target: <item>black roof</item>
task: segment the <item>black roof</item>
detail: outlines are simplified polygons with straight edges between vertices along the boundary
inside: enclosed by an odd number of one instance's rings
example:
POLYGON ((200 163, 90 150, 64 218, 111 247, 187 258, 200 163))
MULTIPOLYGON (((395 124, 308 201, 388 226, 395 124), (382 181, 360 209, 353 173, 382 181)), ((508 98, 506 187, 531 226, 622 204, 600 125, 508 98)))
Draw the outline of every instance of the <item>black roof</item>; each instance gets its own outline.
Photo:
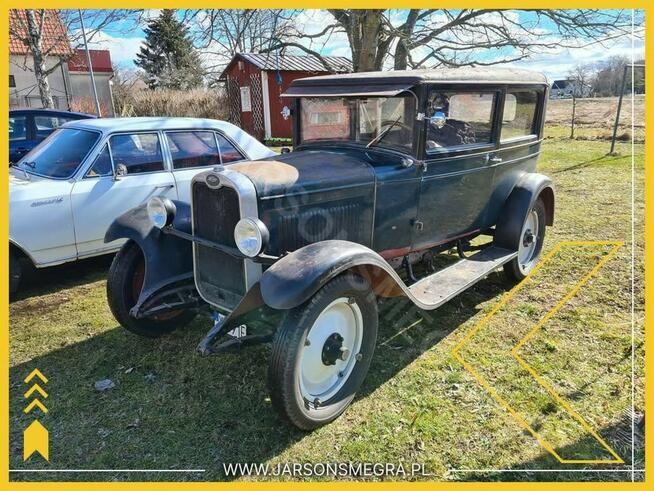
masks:
MULTIPOLYGON (((219 78, 222 79, 226 77, 226 73, 235 61, 240 59, 251 63, 261 70, 288 71, 303 71, 315 73, 331 73, 318 58, 311 56, 282 55, 274 52, 269 53, 237 53, 227 66, 223 71, 219 78)), ((322 57, 330 68, 332 72, 339 73, 344 73, 352 70, 352 63, 348 58, 339 56, 324 56, 322 57)))
POLYGON ((547 78, 542 73, 528 70, 511 68, 479 68, 467 67, 463 68, 451 68, 397 71, 381 71, 319 76, 294 80, 284 96, 329 95, 357 95, 374 94, 391 95, 396 94, 420 83, 464 83, 487 84, 511 84, 518 85, 529 84, 548 85, 547 78))
POLYGON ((553 90, 554 89, 564 89, 570 85, 571 85, 571 81, 566 79, 567 80, 555 80, 552 85, 553 90))

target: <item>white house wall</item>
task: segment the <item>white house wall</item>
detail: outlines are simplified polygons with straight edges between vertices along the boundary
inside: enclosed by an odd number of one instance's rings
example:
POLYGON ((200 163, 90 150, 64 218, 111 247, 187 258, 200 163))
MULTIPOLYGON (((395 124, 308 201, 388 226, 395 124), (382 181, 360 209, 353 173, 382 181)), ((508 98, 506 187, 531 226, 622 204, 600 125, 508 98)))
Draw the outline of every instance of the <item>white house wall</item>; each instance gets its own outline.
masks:
MULTIPOLYGON (((19 107, 34 107, 38 108, 42 106, 35 76, 31 68, 34 65, 30 56, 16 55, 10 55, 9 74, 13 75, 16 87, 9 87, 10 107, 14 108, 19 107), (25 69, 25 64, 29 67, 25 69)), ((55 105, 59 108, 64 110, 68 109, 67 98, 70 94, 70 89, 67 85, 66 79, 68 70, 67 66, 64 62, 52 73, 48 77, 52 95, 55 99, 55 105)), ((46 65, 49 69, 58 62, 57 58, 51 57, 46 61, 46 65)))

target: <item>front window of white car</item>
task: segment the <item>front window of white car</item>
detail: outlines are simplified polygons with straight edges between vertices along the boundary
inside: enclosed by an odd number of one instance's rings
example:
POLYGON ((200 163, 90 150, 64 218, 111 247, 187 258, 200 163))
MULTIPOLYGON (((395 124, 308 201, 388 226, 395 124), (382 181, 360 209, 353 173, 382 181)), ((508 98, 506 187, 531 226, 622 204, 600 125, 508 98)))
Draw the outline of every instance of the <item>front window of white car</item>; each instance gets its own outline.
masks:
POLYGON ((17 164, 21 169, 33 174, 51 178, 64 179, 72 177, 100 137, 100 133, 72 128, 65 128, 57 130, 21 159, 17 164))

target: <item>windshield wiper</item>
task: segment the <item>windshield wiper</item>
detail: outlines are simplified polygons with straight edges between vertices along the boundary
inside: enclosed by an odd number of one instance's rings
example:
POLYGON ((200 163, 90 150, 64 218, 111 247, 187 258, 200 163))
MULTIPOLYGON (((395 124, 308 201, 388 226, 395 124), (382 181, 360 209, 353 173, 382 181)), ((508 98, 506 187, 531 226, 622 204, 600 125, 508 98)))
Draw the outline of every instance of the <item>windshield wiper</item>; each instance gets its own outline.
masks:
POLYGON ((402 116, 397 116, 399 117, 395 120, 384 130, 376 137, 372 140, 366 145, 366 148, 369 148, 374 145, 380 142, 400 120, 402 116))

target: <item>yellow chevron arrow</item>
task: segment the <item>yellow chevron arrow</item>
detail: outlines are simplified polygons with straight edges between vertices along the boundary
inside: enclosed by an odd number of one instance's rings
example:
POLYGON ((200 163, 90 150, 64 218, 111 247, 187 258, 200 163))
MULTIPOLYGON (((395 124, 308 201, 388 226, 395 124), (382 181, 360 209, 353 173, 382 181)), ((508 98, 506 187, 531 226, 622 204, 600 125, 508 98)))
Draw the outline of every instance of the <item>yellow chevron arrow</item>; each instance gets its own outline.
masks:
POLYGON ((24 462, 35 452, 37 452, 47 461, 49 461, 49 435, 48 431, 38 420, 34 420, 29 427, 24 430, 24 446, 23 450, 24 462))
MULTIPOLYGON (((537 266, 525 279, 508 293, 473 329, 454 349, 452 353, 486 390, 524 427, 534 436, 539 443, 561 463, 566 464, 624 464, 623 459, 591 428, 589 424, 566 403, 543 378, 538 375, 532 367, 528 365, 518 353, 519 349, 553 316, 558 312, 561 308, 617 251, 623 243, 619 242, 597 241, 566 241, 558 244, 537 266), (460 352, 468 343, 472 337, 476 333, 493 318, 502 307, 506 305, 513 296, 532 280, 534 275, 557 253, 565 246, 589 246, 587 245, 612 246, 606 255, 566 293, 563 297, 509 352, 519 363, 583 428, 595 438, 598 442, 612 457, 611 459, 564 459, 545 438, 531 426, 481 374, 478 370, 465 360, 460 352)), ((492 337, 486 337, 492 341, 492 337)))
POLYGON ((34 399, 24 410, 24 413, 27 414, 33 409, 37 406, 44 414, 48 414, 48 410, 38 399, 34 399))
POLYGON ((47 398, 48 397, 48 393, 43 390, 38 384, 39 383, 35 383, 24 395, 25 398, 29 398, 35 391, 39 392, 43 398, 47 398))
POLYGON ((30 382, 35 376, 41 378, 42 382, 47 384, 48 383, 48 379, 36 368, 23 380, 26 384, 30 382))

